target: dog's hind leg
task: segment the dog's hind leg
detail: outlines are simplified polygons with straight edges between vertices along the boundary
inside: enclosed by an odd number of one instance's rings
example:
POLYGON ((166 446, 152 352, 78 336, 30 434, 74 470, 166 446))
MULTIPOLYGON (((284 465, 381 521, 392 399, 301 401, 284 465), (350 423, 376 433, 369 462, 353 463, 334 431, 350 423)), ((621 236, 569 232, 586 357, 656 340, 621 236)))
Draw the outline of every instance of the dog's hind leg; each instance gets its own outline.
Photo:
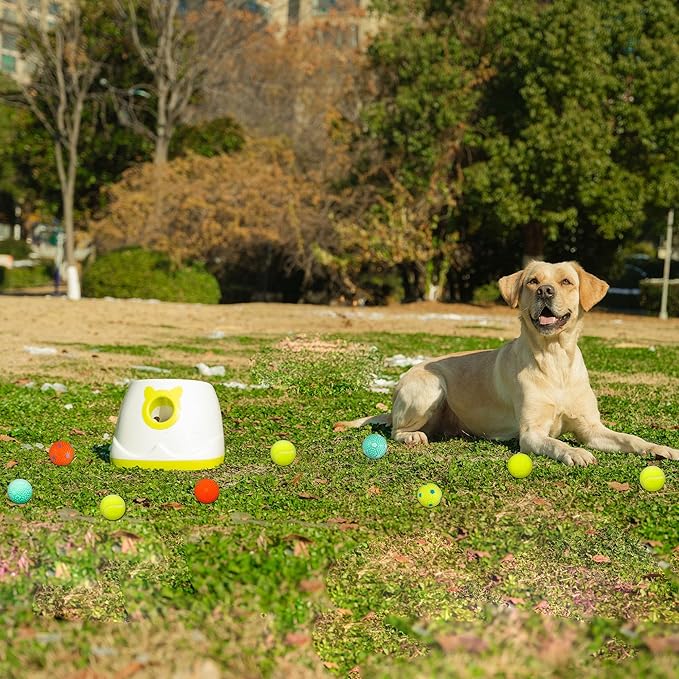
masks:
POLYGON ((441 379, 437 375, 423 369, 408 373, 403 377, 396 390, 392 411, 392 438, 409 446, 428 443, 431 436, 442 432, 437 431, 437 426, 441 420, 441 408, 446 406, 446 396, 445 387, 441 379))

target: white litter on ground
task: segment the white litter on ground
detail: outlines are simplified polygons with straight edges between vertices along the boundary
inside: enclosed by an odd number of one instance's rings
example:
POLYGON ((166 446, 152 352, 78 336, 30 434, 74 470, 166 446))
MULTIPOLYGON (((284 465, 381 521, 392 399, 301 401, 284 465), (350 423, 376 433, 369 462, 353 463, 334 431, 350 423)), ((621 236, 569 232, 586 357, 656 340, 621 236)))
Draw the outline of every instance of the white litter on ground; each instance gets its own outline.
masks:
POLYGON ((203 363, 200 363, 195 366, 196 368, 202 376, 225 376, 225 366, 217 366, 211 367, 203 363))
POLYGON ((154 366, 140 365, 135 365, 130 368, 138 371, 150 372, 155 373, 163 373, 168 374, 172 371, 154 366))
POLYGON ((250 385, 252 384, 246 384, 239 381, 232 381, 221 383, 221 386, 228 388, 243 390, 260 389, 267 389, 271 386, 265 383, 250 385))
POLYGON ((64 408, 68 410, 70 410, 74 408, 74 405, 71 403, 66 403, 68 404, 64 404, 64 408))
MULTIPOLYGON (((472 323, 482 325, 511 325, 515 323, 517 319, 510 317, 492 316, 475 314, 437 313, 407 314, 393 313, 389 315, 390 318, 399 319, 415 319, 423 321, 432 321, 436 322, 443 321, 462 323, 472 323)), ((356 320, 377 320, 385 318, 386 314, 381 312, 352 309, 342 309, 342 311, 327 310, 319 311, 319 315, 328 316, 334 316, 356 320)))
POLYGON ((224 339, 225 335, 224 331, 219 330, 215 330, 207 335, 206 338, 209 339, 224 339))
POLYGON ((24 346, 24 351, 32 355, 55 355, 59 352, 56 348, 52 347, 30 346, 24 346))
POLYGON ((408 357, 402 354, 398 354, 385 359, 385 364, 392 367, 407 367, 416 365, 428 359, 424 356, 419 355, 412 357, 408 357))
POLYGON ((369 386, 369 390, 373 392, 384 393, 390 393, 397 383, 398 381, 384 378, 374 378, 369 386))
POLYGON ((67 387, 60 383, 44 383, 41 387, 41 392, 45 392, 51 389, 58 393, 64 393, 67 391, 67 387))

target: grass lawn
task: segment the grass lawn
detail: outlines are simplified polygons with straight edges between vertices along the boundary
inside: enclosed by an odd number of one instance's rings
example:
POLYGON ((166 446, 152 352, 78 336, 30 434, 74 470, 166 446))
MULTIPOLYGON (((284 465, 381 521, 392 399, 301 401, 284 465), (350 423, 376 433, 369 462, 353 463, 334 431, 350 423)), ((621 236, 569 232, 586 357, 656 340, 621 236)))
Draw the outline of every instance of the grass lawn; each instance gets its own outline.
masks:
MULTIPOLYGON (((194 365, 208 348, 228 365, 226 377, 211 378, 222 405, 227 463, 207 474, 219 482, 222 494, 214 505, 201 505, 192 498, 193 483, 205 473, 118 469, 106 460, 125 386, 112 379, 66 379, 67 393, 39 390, 45 379, 38 371, 18 383, 0 382, 0 482, 26 477, 33 485, 34 498, 23 507, 3 499, 0 513, 0 677, 290 677, 342 676, 363 677, 675 677, 679 647, 679 463, 659 462, 668 477, 664 488, 654 494, 641 490, 637 477, 648 461, 632 455, 599 453, 597 466, 576 469, 539 457, 529 478, 515 481, 506 471, 506 461, 519 447, 478 440, 457 440, 409 450, 390 441, 387 456, 372 462, 361 453, 361 441, 370 429, 334 434, 333 421, 375 413, 391 396, 368 389, 373 377, 395 379, 403 370, 384 363, 393 354, 432 356, 452 351, 499 346, 499 340, 417 335, 365 334, 350 337, 278 343, 281 338, 182 339, 181 344, 91 347, 129 357, 130 366, 149 365, 171 371, 158 376, 130 368, 128 377, 198 377, 194 365), (121 520, 109 522, 98 514, 98 501, 109 492, 124 496, 129 510, 121 520), (278 467, 270 461, 269 446, 280 437, 294 441, 299 455, 290 467, 278 467), (46 455, 51 441, 70 439, 78 455, 70 467, 53 466, 46 455), (430 511, 414 499, 419 484, 435 481, 443 491, 442 505, 430 511), (231 380, 271 387, 242 391, 222 385, 231 380)), ((603 340, 585 337, 581 343, 606 424, 679 448, 679 346, 619 349, 603 340)))

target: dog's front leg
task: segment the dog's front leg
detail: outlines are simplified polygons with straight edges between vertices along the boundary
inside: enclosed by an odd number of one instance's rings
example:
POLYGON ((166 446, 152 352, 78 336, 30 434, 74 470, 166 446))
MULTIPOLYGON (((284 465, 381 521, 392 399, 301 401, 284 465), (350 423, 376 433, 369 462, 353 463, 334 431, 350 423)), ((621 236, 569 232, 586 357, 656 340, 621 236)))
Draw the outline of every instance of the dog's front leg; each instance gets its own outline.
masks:
POLYGON ((587 450, 580 448, 575 448, 557 439, 550 436, 548 431, 541 431, 537 429, 527 429, 520 432, 520 448, 522 452, 544 455, 568 465, 586 466, 590 464, 596 464, 596 460, 592 453, 587 450))
POLYGON ((599 450, 613 452, 629 452, 639 454, 650 454, 655 456, 673 460, 679 460, 679 450, 669 447, 648 442, 638 436, 616 432, 606 427, 599 422, 580 426, 574 433, 583 444, 599 450))

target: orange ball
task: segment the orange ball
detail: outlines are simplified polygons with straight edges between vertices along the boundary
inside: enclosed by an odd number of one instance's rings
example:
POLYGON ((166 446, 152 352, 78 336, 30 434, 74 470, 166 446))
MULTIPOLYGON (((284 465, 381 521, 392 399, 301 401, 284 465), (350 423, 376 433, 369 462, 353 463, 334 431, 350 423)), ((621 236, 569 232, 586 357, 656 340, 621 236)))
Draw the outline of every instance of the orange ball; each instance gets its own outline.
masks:
POLYGON ((73 460, 75 456, 75 452, 71 444, 66 441, 58 440, 51 445, 48 452, 50 459, 55 465, 64 466, 70 464, 73 460))
POLYGON ((194 495, 199 502, 206 504, 212 503, 216 501, 220 492, 218 484, 214 480, 205 478, 200 480, 195 484, 194 491, 194 495))

